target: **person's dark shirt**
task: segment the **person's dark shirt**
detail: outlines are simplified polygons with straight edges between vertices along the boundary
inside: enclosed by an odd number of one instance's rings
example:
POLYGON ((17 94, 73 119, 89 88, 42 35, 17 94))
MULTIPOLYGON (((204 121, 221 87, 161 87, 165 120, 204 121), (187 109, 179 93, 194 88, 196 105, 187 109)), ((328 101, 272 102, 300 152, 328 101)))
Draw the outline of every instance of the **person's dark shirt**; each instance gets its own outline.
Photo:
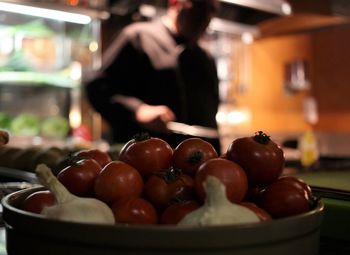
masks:
MULTIPOLYGON (((218 81, 215 63, 212 57, 198 45, 185 46, 183 38, 175 38, 160 21, 133 23, 122 31, 109 50, 104 68, 100 75, 86 86, 87 95, 92 105, 111 126, 113 133, 113 142, 124 143, 131 139, 135 134, 146 131, 152 135, 164 139, 174 147, 186 137, 174 134, 166 135, 147 130, 135 121, 133 111, 112 100, 114 95, 122 95, 135 97, 150 105, 166 105, 175 113, 177 121, 189 124, 217 128, 215 117, 218 107, 219 100, 218 91, 218 81)), ((219 152, 220 146, 218 139, 209 140, 219 152)))

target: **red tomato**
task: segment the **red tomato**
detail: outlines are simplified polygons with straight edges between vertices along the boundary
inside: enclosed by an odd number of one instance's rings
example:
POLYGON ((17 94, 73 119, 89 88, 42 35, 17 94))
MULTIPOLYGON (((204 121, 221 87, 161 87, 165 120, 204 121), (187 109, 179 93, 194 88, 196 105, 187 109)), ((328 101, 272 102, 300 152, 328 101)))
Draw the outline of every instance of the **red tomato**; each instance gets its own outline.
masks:
POLYGON ((309 198, 306 192, 301 192, 299 188, 295 186, 292 182, 286 181, 276 181, 269 185, 264 191, 262 195, 261 201, 259 205, 261 207, 265 210, 274 218, 280 218, 300 214, 309 211, 310 207, 309 198))
POLYGON ((97 198, 107 203, 111 203, 116 201, 122 199, 130 197, 138 197, 142 192, 144 184, 141 176, 137 170, 124 162, 120 161, 112 161, 103 168, 96 178, 94 187, 95 195, 97 198))
POLYGON ((173 162, 173 166, 180 169, 186 174, 193 176, 195 175, 198 169, 201 164, 209 159, 219 157, 214 147, 208 142, 200 138, 188 138, 180 143, 174 150, 172 161, 173 162))
POLYGON ((203 201, 206 195, 202 184, 206 179, 208 175, 215 176, 225 185, 227 198, 232 202, 238 203, 242 201, 247 191, 248 187, 248 183, 246 175, 242 168, 236 163, 226 159, 220 158, 215 158, 207 161, 202 164, 199 168, 195 177, 195 188, 198 195, 203 201))
POLYGON ((112 161, 112 160, 108 153, 97 149, 89 149, 87 150, 81 150, 75 153, 74 153, 73 157, 76 157, 81 159, 84 158, 91 158, 95 160, 103 167, 112 161))
POLYGON ((301 179, 294 176, 282 176, 276 181, 285 181, 289 182, 294 186, 299 189, 303 194, 305 191, 308 197, 312 197, 312 191, 310 186, 301 179))
POLYGON ((132 198, 123 199, 118 201, 112 204, 111 208, 114 214, 117 223, 136 224, 155 224, 158 222, 158 218, 157 213, 153 205, 146 200, 139 197, 130 197, 132 198))
POLYGON ((239 164, 247 174, 250 187, 264 187, 275 181, 281 175, 284 165, 284 155, 282 149, 270 139, 270 137, 261 131, 260 131, 251 137, 244 137, 236 139, 230 144, 227 150, 227 158, 239 164))
POLYGON ((194 192, 194 182, 192 178, 188 175, 182 174, 181 170, 173 168, 171 168, 168 170, 163 172, 159 172, 150 176, 145 183, 145 187, 144 191, 147 198, 157 209, 162 209, 169 205, 174 201, 183 200, 187 200, 193 198, 194 192))
POLYGON ((3 145, 7 144, 9 141, 9 135, 7 131, 0 129, 0 146, 3 145))
POLYGON ((266 211, 260 207, 255 204, 255 203, 244 201, 245 202, 241 202, 240 205, 244 206, 249 209, 253 211, 259 218, 261 221, 265 221, 270 220, 272 219, 271 215, 266 211))
POLYGON ((56 201, 54 196, 51 192, 47 190, 42 190, 44 191, 37 191, 31 194, 27 197, 25 199, 22 205, 22 209, 29 212, 40 214, 43 209, 44 208, 56 204, 56 201))
POLYGON ((129 141, 120 151, 119 160, 127 163, 137 169, 143 177, 149 177, 152 173, 162 171, 167 169, 171 166, 171 162, 173 150, 168 143, 161 139, 147 136, 142 134, 129 141))
POLYGON ((73 163, 62 170, 58 173, 57 177, 60 182, 73 194, 78 196, 82 196, 84 197, 93 195, 94 183, 97 176, 102 169, 100 165, 93 159, 82 159, 73 163))
POLYGON ((197 209, 201 206, 197 201, 191 200, 193 201, 187 201, 174 203, 169 206, 165 209, 161 215, 160 219, 160 223, 163 224, 176 224, 189 213, 197 209))
POLYGON ((91 129, 86 125, 83 124, 78 127, 73 129, 72 132, 72 136, 78 138, 80 138, 86 141, 92 141, 93 139, 93 137, 91 129))

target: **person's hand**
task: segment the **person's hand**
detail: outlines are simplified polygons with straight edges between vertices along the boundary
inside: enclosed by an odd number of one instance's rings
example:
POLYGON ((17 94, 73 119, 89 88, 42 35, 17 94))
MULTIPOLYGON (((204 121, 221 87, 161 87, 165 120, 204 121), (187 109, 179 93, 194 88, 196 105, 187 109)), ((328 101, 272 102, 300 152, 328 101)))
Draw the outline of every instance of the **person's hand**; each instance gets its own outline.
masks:
POLYGON ((164 105, 159 105, 155 106, 142 103, 137 109, 135 112, 135 118, 137 122, 149 129, 154 131, 166 133, 170 132, 167 127, 167 123, 176 119, 174 112, 168 107, 164 105))

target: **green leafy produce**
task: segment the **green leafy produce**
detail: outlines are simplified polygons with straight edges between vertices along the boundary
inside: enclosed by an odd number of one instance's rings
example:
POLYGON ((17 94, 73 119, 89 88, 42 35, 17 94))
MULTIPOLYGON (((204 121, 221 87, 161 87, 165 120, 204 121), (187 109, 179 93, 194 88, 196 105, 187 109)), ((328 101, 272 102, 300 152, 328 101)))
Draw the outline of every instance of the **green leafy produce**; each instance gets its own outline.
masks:
POLYGON ((62 138, 66 137, 69 131, 69 124, 67 119, 63 117, 57 116, 53 117, 49 117, 44 120, 41 127, 41 134, 44 136, 54 138, 62 138))
POLYGON ((12 119, 10 115, 4 112, 0 112, 0 128, 9 130, 10 129, 11 121, 12 119))
POLYGON ((41 126, 40 120, 37 116, 30 114, 26 113, 22 113, 15 117, 11 123, 11 127, 10 129, 15 135, 32 136, 38 135, 40 132, 40 124, 41 126))

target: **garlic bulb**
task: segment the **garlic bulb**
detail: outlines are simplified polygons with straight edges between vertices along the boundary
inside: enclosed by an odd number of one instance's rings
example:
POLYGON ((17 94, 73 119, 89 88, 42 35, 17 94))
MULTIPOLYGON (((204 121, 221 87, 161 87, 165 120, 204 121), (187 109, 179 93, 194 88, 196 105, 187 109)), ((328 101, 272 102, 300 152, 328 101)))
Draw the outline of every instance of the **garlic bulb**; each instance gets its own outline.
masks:
POLYGON ((260 221, 257 215, 252 211, 245 207, 232 203, 228 200, 226 196, 225 187, 218 178, 209 175, 203 184, 205 191, 207 195, 204 205, 198 209, 186 215, 178 224, 179 226, 184 225, 202 226, 209 225, 224 225, 242 223, 251 223, 260 221))
POLYGON ((115 224, 115 219, 112 210, 102 201, 92 198, 84 198, 78 197, 70 193, 58 180, 47 166, 43 164, 39 164, 36 169, 36 173, 40 183, 52 192, 56 199, 57 205, 46 207, 40 213, 48 217, 61 220, 88 223, 115 224))

